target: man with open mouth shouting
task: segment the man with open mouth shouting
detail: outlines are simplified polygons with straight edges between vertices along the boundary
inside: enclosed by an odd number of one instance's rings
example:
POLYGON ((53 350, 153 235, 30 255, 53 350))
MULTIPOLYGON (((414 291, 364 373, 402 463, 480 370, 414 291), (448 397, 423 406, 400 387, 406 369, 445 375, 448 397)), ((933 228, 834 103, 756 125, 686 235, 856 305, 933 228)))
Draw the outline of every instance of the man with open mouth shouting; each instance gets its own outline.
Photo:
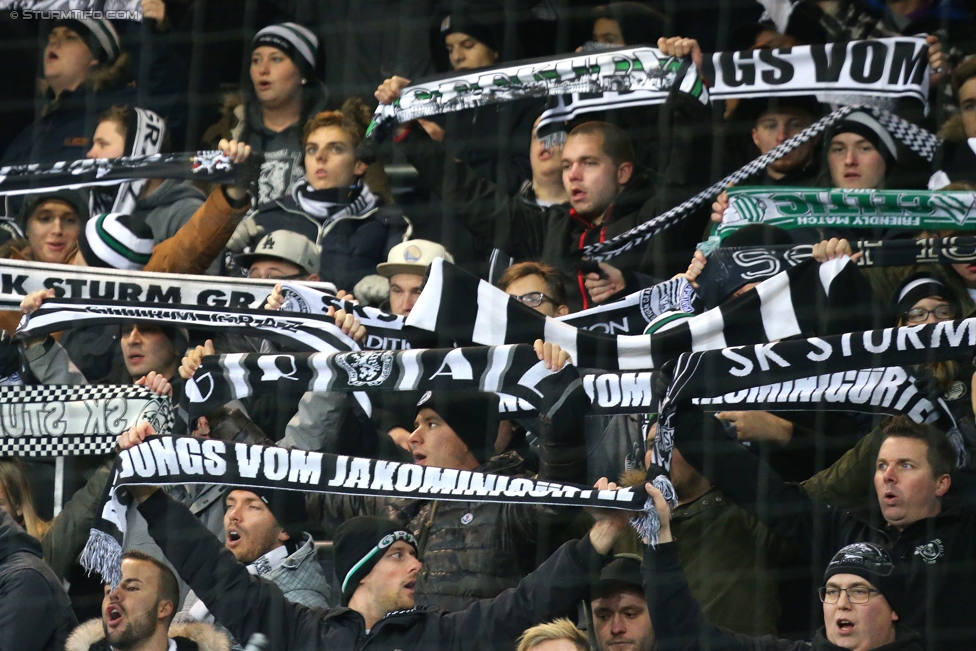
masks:
POLYGON ((226 637, 207 624, 172 624, 179 602, 179 585, 173 572, 163 563, 142 552, 131 550, 122 556, 122 580, 114 589, 106 583, 100 619, 93 619, 76 628, 66 642, 65 649, 69 651, 215 651, 228 651, 229 643, 226 637))

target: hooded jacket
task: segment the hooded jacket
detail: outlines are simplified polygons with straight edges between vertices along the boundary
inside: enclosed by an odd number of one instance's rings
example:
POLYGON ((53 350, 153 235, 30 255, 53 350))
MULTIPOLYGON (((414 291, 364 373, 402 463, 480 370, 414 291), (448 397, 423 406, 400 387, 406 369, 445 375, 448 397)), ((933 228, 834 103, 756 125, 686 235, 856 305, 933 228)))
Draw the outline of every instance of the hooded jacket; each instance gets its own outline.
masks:
MULTIPOLYGON (((656 547, 646 546, 642 568, 644 590, 656 638, 662 649, 692 649, 707 648, 728 651, 841 651, 842 647, 833 644, 826 638, 824 626, 817 631, 812 641, 801 641, 778 639, 771 635, 753 637, 732 632, 714 625, 705 620, 701 609, 692 594, 678 558, 678 546, 676 542, 667 542, 656 547)), ((919 634, 896 624, 896 639, 892 643, 876 647, 870 651, 923 651, 919 634)))
MULTIPOLYGON (((173 623, 169 630, 169 636, 176 644, 176 651, 229 651, 230 645, 225 635, 216 630, 213 626, 202 623, 173 623)), ((88 621, 76 628, 68 639, 64 651, 111 651, 111 647, 105 639, 105 634, 101 618, 97 618, 88 621)))
POLYGON ((42 560, 41 543, 23 530, 6 511, 0 509, 0 649, 15 651, 61 651, 70 632, 77 624, 69 599, 55 574, 42 560))
POLYGON ((215 616, 237 639, 246 640, 257 630, 268 636, 269 648, 284 651, 317 651, 327 649, 418 650, 509 651, 526 628, 574 611, 587 592, 591 569, 598 571, 604 560, 586 538, 566 543, 534 572, 522 580, 516 588, 505 591, 496 598, 478 601, 461 612, 450 613, 420 607, 390 612, 367 632, 362 614, 348 608, 314 609, 287 602, 277 585, 252 575, 185 509, 158 490, 137 507, 149 524, 149 531, 173 565, 215 616))
POLYGON ((172 179, 166 179, 154 191, 138 200, 133 214, 144 218, 152 230, 154 243, 158 244, 176 235, 177 231, 189 220, 206 199, 206 195, 191 182, 172 179))
MULTIPOLYGON (((813 562, 815 568, 823 571, 836 551, 853 542, 873 542, 888 546, 905 576, 907 589, 899 622, 923 635, 929 648, 937 651, 955 649, 976 637, 976 626, 971 615, 976 604, 976 511, 946 496, 939 515, 917 521, 901 531, 887 525, 878 513, 868 517, 812 499, 803 487, 784 483, 775 471, 736 442, 723 438, 721 425, 715 418, 696 409, 683 408, 676 414, 675 444, 685 459, 731 499, 782 537, 813 562), (721 464, 705 463, 705 448, 722 460, 721 464), (759 495, 765 496, 761 509, 759 495)), ((850 474, 832 468, 825 473, 850 474)), ((862 456, 870 446, 859 446, 862 456)), ((871 500, 876 505, 876 498, 872 489, 871 500)), ((837 465, 849 463, 844 458, 837 465)))
MULTIPOLYGON (((667 169, 656 179, 650 179, 635 170, 634 178, 625 186, 597 226, 580 216, 566 203, 541 210, 517 196, 509 196, 502 187, 480 178, 470 166, 452 160, 441 145, 431 140, 421 128, 412 128, 399 139, 410 163, 416 167, 420 175, 453 211, 457 219, 478 238, 507 252, 518 260, 536 260, 555 266, 571 281, 568 299, 571 312, 593 306, 585 289, 581 268, 581 251, 585 245, 606 241, 664 212, 706 186, 708 173, 707 166, 694 164, 696 153, 710 150, 710 133, 707 109, 697 98, 675 91, 667 102, 671 138, 667 169)), ((631 273, 638 272, 658 277, 669 277, 687 267, 687 254, 699 240, 707 215, 687 218, 656 235, 646 243, 612 259, 609 263, 624 271, 628 286, 621 293, 636 292, 638 281, 631 273)))

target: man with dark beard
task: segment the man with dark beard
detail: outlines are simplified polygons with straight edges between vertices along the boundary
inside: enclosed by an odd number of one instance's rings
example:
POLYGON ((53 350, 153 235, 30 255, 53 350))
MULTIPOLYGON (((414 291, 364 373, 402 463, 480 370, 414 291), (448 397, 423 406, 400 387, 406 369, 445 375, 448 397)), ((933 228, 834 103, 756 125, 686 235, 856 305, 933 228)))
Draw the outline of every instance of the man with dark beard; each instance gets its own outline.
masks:
POLYGON ((113 589, 110 584, 105 585, 101 620, 93 619, 78 627, 68 639, 64 649, 71 651, 228 651, 229 643, 225 637, 206 624, 195 624, 169 627, 179 605, 179 587, 176 577, 167 566, 145 553, 133 550, 125 553, 121 564, 122 578, 118 586, 113 589))

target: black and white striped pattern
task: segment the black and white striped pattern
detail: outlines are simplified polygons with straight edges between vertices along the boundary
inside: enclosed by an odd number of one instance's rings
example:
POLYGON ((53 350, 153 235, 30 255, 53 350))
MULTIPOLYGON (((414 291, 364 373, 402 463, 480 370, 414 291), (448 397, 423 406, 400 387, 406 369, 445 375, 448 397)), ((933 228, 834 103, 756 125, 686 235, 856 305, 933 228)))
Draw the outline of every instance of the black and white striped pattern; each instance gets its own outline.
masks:
POLYGON ((358 350, 359 346, 339 329, 329 316, 282 314, 261 310, 239 309, 209 309, 186 306, 162 306, 151 303, 121 303, 113 301, 92 301, 47 299, 37 311, 23 318, 14 339, 28 338, 77 327, 130 323, 146 323, 162 326, 231 333, 270 338, 283 344, 307 350, 332 352, 358 350))
POLYGON ((582 330, 529 309, 498 289, 440 258, 432 263, 424 290, 406 321, 407 325, 434 332, 453 339, 487 345, 531 343, 538 339, 559 344, 579 367, 623 371, 653 369, 687 351, 701 351, 737 345, 764 343, 807 333, 821 334, 856 330, 865 317, 864 296, 851 276, 858 273, 854 264, 844 257, 818 266, 811 260, 774 276, 738 298, 697 316, 667 325, 652 335, 608 335, 582 330))

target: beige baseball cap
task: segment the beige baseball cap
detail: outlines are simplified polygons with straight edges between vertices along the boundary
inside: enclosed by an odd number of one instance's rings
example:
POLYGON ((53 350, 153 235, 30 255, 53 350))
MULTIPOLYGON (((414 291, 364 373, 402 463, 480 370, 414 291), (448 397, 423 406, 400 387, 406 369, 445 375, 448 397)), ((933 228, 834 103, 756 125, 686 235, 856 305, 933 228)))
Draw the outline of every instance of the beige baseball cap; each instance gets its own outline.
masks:
POLYGON ((424 275, 427 268, 435 258, 443 258, 449 262, 453 263, 453 258, 441 244, 427 240, 415 239, 403 242, 393 247, 389 253, 387 262, 379 264, 376 269, 379 275, 389 278, 397 274, 405 274, 424 275))
POLYGON ((320 248, 305 236, 296 232, 285 230, 278 230, 267 234, 258 243, 252 252, 237 256, 238 264, 242 267, 249 267, 256 260, 264 258, 275 258, 290 262, 302 268, 308 275, 317 274, 320 267, 320 248))

